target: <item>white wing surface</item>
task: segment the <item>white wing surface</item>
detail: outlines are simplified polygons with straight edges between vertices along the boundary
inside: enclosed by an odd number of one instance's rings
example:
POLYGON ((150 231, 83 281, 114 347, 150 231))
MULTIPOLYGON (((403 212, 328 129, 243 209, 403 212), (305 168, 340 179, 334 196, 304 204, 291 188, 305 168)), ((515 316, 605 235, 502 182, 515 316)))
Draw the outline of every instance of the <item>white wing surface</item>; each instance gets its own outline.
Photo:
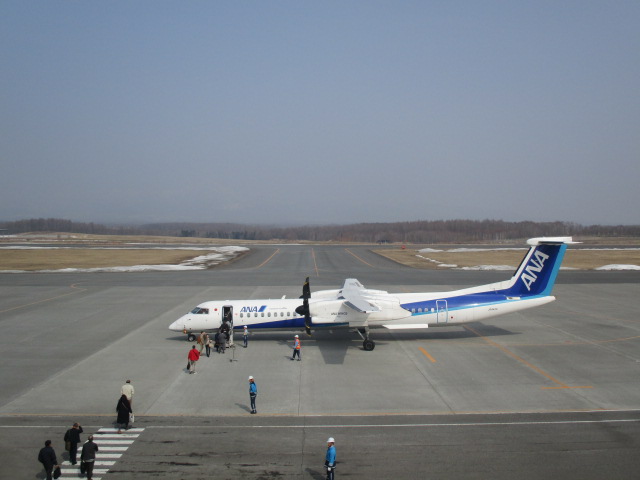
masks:
POLYGON ((356 279, 346 279, 340 294, 339 299, 344 299, 345 305, 361 313, 370 313, 380 311, 380 308, 376 305, 368 300, 365 295, 366 290, 360 282, 356 279))

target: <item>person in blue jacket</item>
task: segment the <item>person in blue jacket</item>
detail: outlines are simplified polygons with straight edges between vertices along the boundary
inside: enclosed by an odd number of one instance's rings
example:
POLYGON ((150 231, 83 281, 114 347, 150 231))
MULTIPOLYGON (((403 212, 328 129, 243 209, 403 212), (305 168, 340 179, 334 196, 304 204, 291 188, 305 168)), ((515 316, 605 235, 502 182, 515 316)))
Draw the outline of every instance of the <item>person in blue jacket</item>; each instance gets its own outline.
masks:
POLYGON ((327 470, 327 480, 334 480, 334 476, 336 463, 336 454, 335 441, 333 437, 330 437, 327 441, 328 446, 325 459, 325 466, 327 470))
POLYGON ((254 380, 254 376, 249 376, 250 389, 249 390, 250 396, 251 410, 250 414, 255 414, 257 413, 256 408, 257 386, 254 380))

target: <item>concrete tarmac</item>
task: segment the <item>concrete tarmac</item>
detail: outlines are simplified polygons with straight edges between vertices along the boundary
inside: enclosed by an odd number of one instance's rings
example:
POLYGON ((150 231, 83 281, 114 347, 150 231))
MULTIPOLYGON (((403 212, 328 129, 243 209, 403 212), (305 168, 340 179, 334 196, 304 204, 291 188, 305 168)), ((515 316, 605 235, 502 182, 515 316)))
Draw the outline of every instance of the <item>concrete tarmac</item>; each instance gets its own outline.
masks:
MULTIPOLYGON (((138 432, 122 454, 93 478, 322 478, 326 437, 336 436, 339 465, 336 475, 357 478, 539 478, 544 475, 566 478, 635 478, 640 462, 640 326, 637 315, 640 302, 639 272, 561 272, 554 293, 559 299, 550 305, 481 323, 413 331, 373 330, 376 350, 366 353, 358 336, 343 330, 317 332, 310 339, 303 335, 302 362, 290 361, 293 332, 253 333, 247 349, 240 347, 200 360, 196 375, 185 374, 186 357, 190 344, 166 327, 201 301, 219 299, 299 297, 304 278, 309 275, 312 290, 339 288, 345 278, 356 277, 367 287, 395 292, 448 290, 506 279, 507 272, 425 271, 403 267, 370 252, 366 247, 324 246, 260 246, 238 261, 213 270, 190 272, 75 274, 0 274, 0 324, 2 328, 0 412, 0 432, 5 446, 0 457, 5 478, 38 478, 42 470, 35 458, 45 439, 51 438, 60 458, 64 449, 63 433, 75 420, 83 424, 86 434, 113 427, 120 387, 128 377, 135 385, 134 407, 138 432), (253 374, 259 387, 258 415, 249 415, 248 376, 253 374)), ((113 435, 107 430, 102 438, 108 443, 113 435)), ((69 465, 64 477, 76 474, 69 465)))

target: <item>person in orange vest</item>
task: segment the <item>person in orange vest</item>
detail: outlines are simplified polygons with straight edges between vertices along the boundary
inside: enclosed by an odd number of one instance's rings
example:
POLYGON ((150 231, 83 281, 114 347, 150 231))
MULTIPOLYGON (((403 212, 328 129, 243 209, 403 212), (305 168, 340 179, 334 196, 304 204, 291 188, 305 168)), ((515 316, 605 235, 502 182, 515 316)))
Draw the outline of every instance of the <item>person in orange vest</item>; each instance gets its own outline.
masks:
POLYGON ((293 354, 291 358, 292 362, 296 356, 297 354, 298 360, 299 362, 301 359, 300 355, 301 345, 300 340, 298 335, 295 335, 294 340, 294 347, 293 354))

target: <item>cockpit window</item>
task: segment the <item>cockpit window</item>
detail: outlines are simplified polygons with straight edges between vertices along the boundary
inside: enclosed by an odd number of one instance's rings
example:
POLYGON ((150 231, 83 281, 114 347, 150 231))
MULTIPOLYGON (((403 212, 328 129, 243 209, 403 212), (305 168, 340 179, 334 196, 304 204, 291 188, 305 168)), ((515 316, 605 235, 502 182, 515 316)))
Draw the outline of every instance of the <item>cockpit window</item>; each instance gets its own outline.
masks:
POLYGON ((209 310, 208 308, 204 308, 196 307, 189 313, 196 314, 209 314, 209 310))

